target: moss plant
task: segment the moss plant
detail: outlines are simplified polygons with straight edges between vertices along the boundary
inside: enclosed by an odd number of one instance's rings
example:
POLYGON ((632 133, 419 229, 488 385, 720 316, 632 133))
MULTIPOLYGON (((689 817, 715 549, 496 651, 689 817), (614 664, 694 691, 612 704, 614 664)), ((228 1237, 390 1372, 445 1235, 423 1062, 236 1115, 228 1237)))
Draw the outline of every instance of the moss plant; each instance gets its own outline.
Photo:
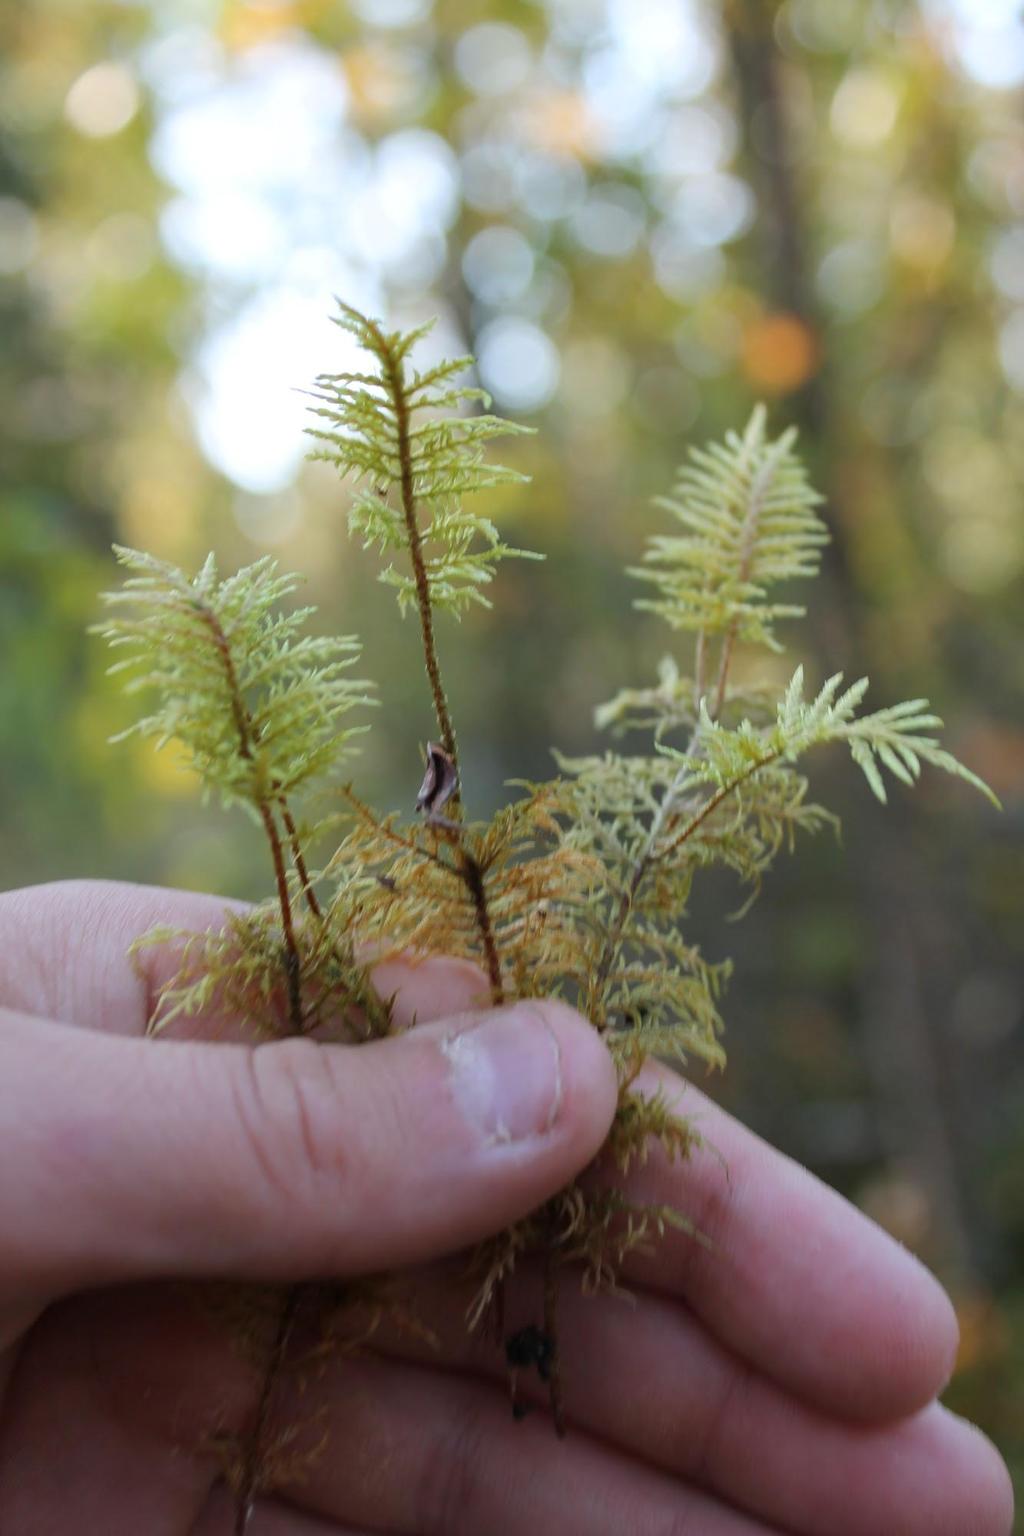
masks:
MULTIPOLYGON (((939 722, 921 699, 860 714, 867 680, 844 687, 838 675, 809 695, 799 668, 779 699, 744 689, 732 676, 736 645, 782 650, 775 629, 804 610, 776 596, 779 585, 814 576, 827 535, 790 431, 771 441, 761 407, 742 433, 690 455, 663 507, 672 530, 652 538, 635 574, 647 594, 639 601, 692 646, 692 671, 673 653, 651 687, 626 690, 597 714, 613 735, 640 726, 651 738, 645 754, 558 758, 555 778, 526 786, 487 822, 472 819, 441 662, 445 623, 486 598, 499 561, 520 556, 472 506, 473 492, 522 478, 484 458, 492 437, 519 430, 485 413, 481 392, 461 386, 469 358, 417 372, 411 357, 423 330, 394 334, 343 304, 336 319, 366 353, 366 372, 320 376, 313 389, 316 453, 356 483, 349 528, 386 558, 380 577, 417 621, 436 729, 413 814, 381 813, 341 779, 341 765, 373 699, 372 686, 349 675, 360 654, 356 640, 313 638, 304 631, 309 611, 286 606, 297 582, 264 559, 222 580, 211 560, 193 577, 141 553, 117 549, 128 574, 103 627, 130 686, 154 700, 133 731, 182 746, 206 786, 247 809, 266 839, 276 895, 214 933, 146 935, 145 943, 178 943, 182 961, 159 999, 151 1030, 216 1003, 247 1021, 256 1040, 302 1035, 354 1044, 392 1031, 390 1004, 372 989, 366 955, 452 954, 475 962, 487 979, 482 1004, 549 994, 572 1001, 603 1036, 619 1070, 619 1105, 604 1154, 625 1174, 657 1141, 671 1157, 686 1158, 700 1139, 692 1124, 634 1086, 647 1057, 722 1065, 720 1000, 729 962, 708 960, 686 939, 685 914, 695 878, 708 866, 727 866, 754 894, 777 853, 833 819, 810 799, 800 763, 813 747, 845 742, 878 799, 885 801, 885 772, 911 786, 925 763, 989 791, 935 740, 939 722), (341 792, 323 816, 307 792, 331 783, 341 792)), ((580 1180, 479 1248, 469 1330, 490 1322, 504 1347, 510 1374, 534 1368, 548 1385, 553 1423, 564 1432, 556 1304, 561 1283, 613 1289, 627 1252, 688 1219, 680 1210, 640 1207, 580 1180), (539 1255, 546 1278, 542 1315, 530 1327, 505 1335, 503 1292, 521 1256, 539 1255)), ((231 1439, 225 1461, 237 1495, 236 1532, 244 1532, 256 1494, 282 1477, 281 1443, 271 1435, 273 1400, 310 1287, 272 1298, 256 1411, 231 1439)), ((358 1288, 359 1304, 410 1315, 410 1303, 387 1277, 358 1288)), ((339 1291, 330 1304, 342 1316, 354 1293, 339 1291)))

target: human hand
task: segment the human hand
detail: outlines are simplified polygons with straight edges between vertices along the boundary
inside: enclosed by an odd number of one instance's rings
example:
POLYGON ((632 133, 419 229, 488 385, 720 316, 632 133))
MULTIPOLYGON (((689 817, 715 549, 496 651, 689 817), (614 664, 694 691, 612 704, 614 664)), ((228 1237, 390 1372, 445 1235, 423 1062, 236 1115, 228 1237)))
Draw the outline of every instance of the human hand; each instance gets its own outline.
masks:
MULTIPOLYGON (((293 1043, 263 1047, 141 1039, 158 974, 140 980, 124 956, 130 940, 158 920, 196 929, 217 923, 224 904, 205 898, 116 886, 71 884, 0 896, 0 1531, 28 1536, 217 1536, 232 1527, 210 1439, 250 1415, 259 1377, 172 1279, 215 1277, 278 1282, 353 1274, 435 1260, 524 1213, 587 1164, 603 1137, 615 1103, 612 1068, 593 1032, 562 1005, 532 1005, 524 1026, 464 1013, 480 984, 468 967, 445 961, 392 968, 382 983, 417 1030, 399 1039, 353 1049, 293 1043), (489 1105, 482 1043, 496 1038, 506 1105, 489 1105), (534 1041, 533 1094, 514 1073, 512 1043, 534 1041)), ((565 1295, 560 1321, 570 1436, 558 1443, 541 1413, 513 1423, 495 1350, 464 1339, 465 1279, 444 1263, 425 1270, 415 1285, 441 1350, 383 1331, 372 1354, 328 1360, 299 1397, 279 1404, 283 1429, 306 1425, 325 1444, 302 1478, 256 1506, 250 1536, 434 1536, 605 1536, 1006 1536, 1013 1502, 1003 1464, 983 1437, 932 1402, 952 1367, 956 1326, 945 1294, 918 1264, 845 1203, 709 1105, 700 1124, 729 1167, 703 1154, 675 1169, 655 1157, 633 1183, 636 1196, 678 1205, 713 1242, 711 1251, 677 1234, 630 1267, 636 1303, 565 1295)), ((692 1114, 701 1096, 666 1077, 692 1114)), ((529 1274, 511 1302, 531 1307, 529 1274)))

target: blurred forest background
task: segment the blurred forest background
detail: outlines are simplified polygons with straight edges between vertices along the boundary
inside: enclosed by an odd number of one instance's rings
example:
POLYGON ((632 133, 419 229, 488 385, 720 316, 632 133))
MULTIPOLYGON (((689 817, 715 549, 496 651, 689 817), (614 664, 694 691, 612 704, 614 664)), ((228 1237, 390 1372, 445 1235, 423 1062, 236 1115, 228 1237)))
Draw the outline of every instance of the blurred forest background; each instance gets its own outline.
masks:
POLYGON ((1001 817, 962 786, 933 778, 883 811, 845 761, 816 763, 815 795, 843 812, 845 848, 824 837, 785 863, 742 926, 722 926, 741 898, 724 884, 702 891, 689 921, 711 955, 734 954, 738 970, 727 1001, 729 1068, 711 1089, 763 1134, 821 1172, 936 1267, 957 1296, 965 1344, 949 1401, 976 1419, 1024 1471, 1024 646, 1024 21, 1019 0, 152 0, 20 0, 0 13, 0 885, 95 874, 261 896, 269 885, 257 834, 202 802, 170 754, 107 741, 130 717, 87 630, 113 577, 113 537, 193 565, 213 546, 225 568, 271 552, 309 577, 325 625, 360 632, 385 704, 356 775, 377 803, 411 804, 431 723, 415 633, 344 533, 344 491, 324 465, 304 465, 302 386, 349 357, 328 317, 334 292, 405 325, 438 314, 437 350, 474 350, 498 410, 539 428, 505 454, 535 478, 494 508, 508 539, 545 550, 547 562, 504 567, 492 610, 441 634, 472 810, 487 812, 510 777, 546 774, 550 748, 594 750, 593 707, 623 685, 647 681, 670 636, 632 608, 631 563, 685 447, 743 422, 756 398, 769 401, 774 429, 798 422, 835 538, 807 625, 792 634, 813 675, 870 673, 875 705, 926 693, 946 719, 948 744, 1004 798, 1001 817))

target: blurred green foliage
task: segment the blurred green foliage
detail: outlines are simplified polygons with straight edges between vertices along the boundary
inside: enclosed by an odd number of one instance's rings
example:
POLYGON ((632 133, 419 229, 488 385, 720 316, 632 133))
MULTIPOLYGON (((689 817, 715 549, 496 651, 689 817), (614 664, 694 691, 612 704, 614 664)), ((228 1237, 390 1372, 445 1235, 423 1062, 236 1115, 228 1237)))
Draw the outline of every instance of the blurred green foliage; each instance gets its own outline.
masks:
POLYGON ((0 12, 0 877, 5 885, 89 873, 262 893, 262 854, 242 817, 235 828, 204 811, 189 777, 144 745, 106 745, 128 718, 85 631, 110 580, 112 538, 194 565, 213 547, 223 569, 279 549, 339 630, 360 632, 391 723, 356 770, 379 802, 413 800, 430 716, 411 621, 399 626, 365 556, 345 539, 338 485, 320 466, 298 467, 299 388, 333 366, 326 319, 332 289, 405 325, 439 313, 438 348, 475 351, 499 409, 540 429, 502 451, 534 484, 492 493, 503 538, 546 551, 546 564, 505 567, 491 611, 440 635, 471 800, 486 810, 508 777, 544 774, 550 748, 592 750, 594 704, 650 675, 664 644, 654 621, 633 612, 624 571, 657 521, 647 497, 667 484, 687 442, 718 435, 766 397, 775 427, 799 423, 835 539, 813 617, 812 672, 870 673, 873 704, 926 693, 947 718, 949 746, 1003 796, 1001 819, 956 786, 933 782, 882 819, 850 770, 837 762, 823 796, 844 810, 846 855, 822 841, 781 872, 746 926, 721 938, 734 889, 695 915, 708 954, 734 953, 738 973, 728 1001, 730 1068, 715 1090, 760 1130, 828 1176, 940 1269, 960 1301, 966 1345, 951 1395, 1024 1470, 1024 1179, 1022 574, 1024 570, 1024 42, 1010 9, 938 0, 334 0, 25 0, 0 12))

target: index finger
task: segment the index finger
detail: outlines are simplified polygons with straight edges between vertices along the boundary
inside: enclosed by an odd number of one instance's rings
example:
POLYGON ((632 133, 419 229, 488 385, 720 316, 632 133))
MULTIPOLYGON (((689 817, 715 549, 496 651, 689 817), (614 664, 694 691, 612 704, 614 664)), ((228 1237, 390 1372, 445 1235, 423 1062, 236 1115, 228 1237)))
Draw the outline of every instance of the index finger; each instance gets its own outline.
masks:
MULTIPOLYGON (((139 1035, 145 1032, 161 988, 177 973, 181 956, 180 944, 172 942, 143 948, 134 959, 129 951, 134 942, 157 926, 194 934, 222 929, 232 915, 244 911, 245 903, 202 893, 100 880, 71 880, 0 892, 0 1008, 110 1034, 139 1035)), ((374 967, 373 980, 382 996, 394 998, 394 1020, 403 1027, 415 1020, 423 1022, 470 1010, 480 1002, 487 978, 468 962, 438 956, 387 960, 374 967)), ((171 1035, 254 1041, 251 1029, 211 1008, 202 1015, 180 1021, 171 1035)))
POLYGON ((894 1419, 922 1407, 942 1390, 952 1373, 958 1342, 957 1318, 947 1293, 921 1263, 836 1192, 747 1129, 667 1068, 646 1067, 638 1084, 644 1092, 660 1087, 676 1112, 694 1119, 704 1142, 684 1163, 671 1163, 659 1148, 626 1181, 626 1191, 634 1201, 668 1204, 686 1217, 706 1241, 670 1228, 650 1252, 630 1255, 626 1273, 633 1282, 682 1300, 724 1344, 791 1392, 832 1414, 867 1420, 894 1419))

